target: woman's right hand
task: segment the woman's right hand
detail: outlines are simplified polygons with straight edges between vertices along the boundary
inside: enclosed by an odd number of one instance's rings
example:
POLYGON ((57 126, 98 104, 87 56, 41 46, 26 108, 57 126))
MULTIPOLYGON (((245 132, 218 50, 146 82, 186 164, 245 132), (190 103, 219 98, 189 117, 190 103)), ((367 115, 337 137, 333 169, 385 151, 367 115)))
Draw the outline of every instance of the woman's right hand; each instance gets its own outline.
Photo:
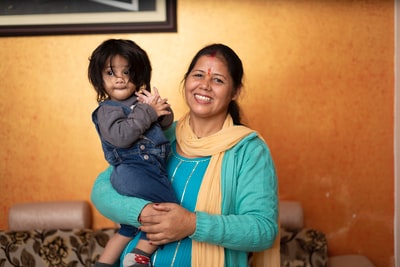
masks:
MULTIPOLYGON (((139 222, 141 222, 143 226, 144 224, 144 222, 142 220, 147 217, 160 215, 166 212, 168 212, 168 210, 158 210, 153 207, 156 205, 160 205, 156 203, 150 203, 146 205, 145 205, 140 214, 139 218, 139 222)), ((146 224, 149 224, 149 222, 146 222, 146 224)), ((146 219, 145 221, 147 221, 146 219)))
POLYGON ((177 204, 173 203, 161 203, 157 204, 149 204, 145 206, 142 211, 139 219, 142 225, 140 228, 142 231, 147 233, 147 237, 153 245, 162 245, 182 239, 193 234, 196 228, 196 217, 195 213, 189 211, 177 204))

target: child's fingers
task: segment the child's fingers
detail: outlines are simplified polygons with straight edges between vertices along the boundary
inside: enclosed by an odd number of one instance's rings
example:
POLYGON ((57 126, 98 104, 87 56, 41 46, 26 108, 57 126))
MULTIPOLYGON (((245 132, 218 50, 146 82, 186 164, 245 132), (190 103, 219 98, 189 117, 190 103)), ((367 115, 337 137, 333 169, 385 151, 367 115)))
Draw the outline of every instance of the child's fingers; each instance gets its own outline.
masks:
POLYGON ((154 95, 158 95, 159 97, 159 93, 157 88, 155 87, 153 87, 153 89, 154 95))
POLYGON ((142 90, 142 94, 146 95, 147 96, 151 96, 152 94, 148 91, 146 90, 142 90))

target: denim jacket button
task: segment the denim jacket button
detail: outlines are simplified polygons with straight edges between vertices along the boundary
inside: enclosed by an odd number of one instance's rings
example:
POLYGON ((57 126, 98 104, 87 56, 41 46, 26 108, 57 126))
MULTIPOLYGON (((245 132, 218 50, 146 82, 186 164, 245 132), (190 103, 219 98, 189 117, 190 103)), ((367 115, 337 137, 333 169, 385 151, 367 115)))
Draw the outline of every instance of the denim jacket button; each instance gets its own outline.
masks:
POLYGON ((145 145, 141 144, 143 145, 140 145, 140 149, 143 150, 145 149, 145 145))
POLYGON ((144 159, 147 160, 149 159, 149 156, 148 155, 144 155, 144 159))

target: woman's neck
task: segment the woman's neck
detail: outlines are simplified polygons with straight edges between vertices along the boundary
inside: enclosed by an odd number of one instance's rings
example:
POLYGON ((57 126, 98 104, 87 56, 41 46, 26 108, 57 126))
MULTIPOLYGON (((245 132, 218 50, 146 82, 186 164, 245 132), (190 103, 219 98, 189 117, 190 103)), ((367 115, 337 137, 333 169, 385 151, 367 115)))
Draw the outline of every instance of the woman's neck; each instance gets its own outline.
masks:
POLYGON ((178 142, 177 144, 176 142, 176 151, 180 156, 188 158, 195 158, 194 156, 190 156, 183 152, 180 147, 178 142))
POLYGON ((190 118, 189 123, 192 130, 195 135, 199 138, 201 138, 209 136, 221 130, 225 121, 226 117, 221 117, 223 116, 211 118, 201 118, 194 116, 191 115, 190 118))

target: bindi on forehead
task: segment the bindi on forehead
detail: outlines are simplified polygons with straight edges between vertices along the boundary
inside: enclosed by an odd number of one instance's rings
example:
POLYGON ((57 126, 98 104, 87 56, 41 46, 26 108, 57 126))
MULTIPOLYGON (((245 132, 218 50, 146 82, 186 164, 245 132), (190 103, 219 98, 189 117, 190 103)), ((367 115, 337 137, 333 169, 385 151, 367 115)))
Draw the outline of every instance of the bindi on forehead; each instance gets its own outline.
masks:
MULTIPOLYGON (((215 60, 214 59, 216 58, 216 52, 213 52, 208 55, 211 59, 215 60)), ((210 76, 211 74, 211 68, 209 67, 207 71, 207 75, 210 76)))

